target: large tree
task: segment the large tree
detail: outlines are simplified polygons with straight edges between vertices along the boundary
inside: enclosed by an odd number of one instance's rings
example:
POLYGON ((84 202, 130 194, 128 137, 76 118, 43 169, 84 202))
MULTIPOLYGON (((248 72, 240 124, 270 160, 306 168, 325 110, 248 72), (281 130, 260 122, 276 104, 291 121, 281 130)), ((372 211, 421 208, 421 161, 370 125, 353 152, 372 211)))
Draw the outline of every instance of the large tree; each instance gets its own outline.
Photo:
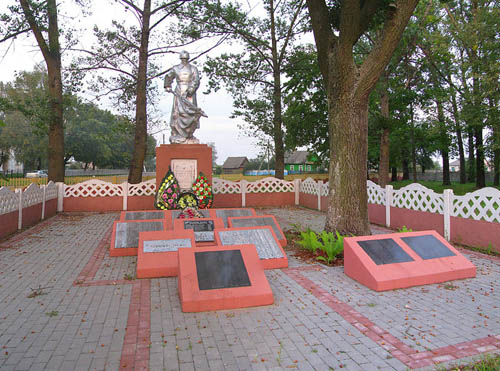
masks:
POLYGON ((369 234, 366 185, 367 159, 368 105, 369 96, 389 61, 414 10, 418 0, 375 1, 352 0, 334 1, 327 4, 325 0, 307 0, 315 40, 318 52, 318 60, 327 93, 329 106, 330 163, 329 172, 329 204, 326 225, 327 230, 336 230, 342 233, 369 234), (356 44, 371 27, 379 27, 377 37, 370 52, 361 63, 355 63, 353 49, 356 44))
POLYGON ((34 36, 46 64, 48 75, 49 99, 50 114, 49 121, 48 166, 48 179, 53 181, 64 182, 64 143, 63 120, 63 92, 61 70, 61 50, 59 39, 58 13, 56 0, 37 1, 33 0, 19 0, 18 4, 7 6, 11 13, 2 15, 1 19, 5 25, 4 31, 0 36, 0 42, 15 38, 23 33, 31 32, 34 36))

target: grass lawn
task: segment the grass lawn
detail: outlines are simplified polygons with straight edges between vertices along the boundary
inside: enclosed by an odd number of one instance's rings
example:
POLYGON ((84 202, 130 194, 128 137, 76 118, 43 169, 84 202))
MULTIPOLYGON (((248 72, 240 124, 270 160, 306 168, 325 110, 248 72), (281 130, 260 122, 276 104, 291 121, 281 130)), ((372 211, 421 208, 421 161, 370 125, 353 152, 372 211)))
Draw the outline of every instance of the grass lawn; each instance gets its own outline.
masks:
MULTIPOLYGON (((433 190, 438 193, 443 193, 444 189, 453 189, 455 195, 463 195, 470 192, 477 190, 475 183, 471 183, 461 184, 457 182, 452 182, 451 186, 443 186, 441 181, 418 181, 418 183, 428 188, 433 190)), ((399 189, 413 183, 410 179, 405 181, 401 181, 388 183, 396 189, 399 189)), ((493 184, 487 184, 487 187, 493 187, 493 184)), ((500 190, 500 186, 495 186, 495 188, 500 190)))

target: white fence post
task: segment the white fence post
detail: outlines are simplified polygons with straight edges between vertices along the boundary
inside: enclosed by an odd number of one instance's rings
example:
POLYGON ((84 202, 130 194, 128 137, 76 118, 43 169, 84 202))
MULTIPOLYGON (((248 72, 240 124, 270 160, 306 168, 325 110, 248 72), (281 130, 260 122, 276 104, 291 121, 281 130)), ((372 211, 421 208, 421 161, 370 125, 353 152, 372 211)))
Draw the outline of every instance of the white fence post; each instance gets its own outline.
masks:
POLYGON ((322 181, 320 180, 319 179, 317 184, 318 200, 318 210, 321 211, 321 195, 322 185, 322 181))
POLYGON ((128 185, 129 185, 127 180, 126 182, 122 183, 123 199, 123 211, 126 211, 128 206, 128 185))
POLYGON ((18 230, 21 230, 22 228, 22 214, 23 206, 22 208, 23 198, 23 190, 21 189, 16 189, 15 192, 19 194, 18 207, 18 230))
POLYGON ((301 180, 299 179, 295 179, 294 182, 295 200, 295 205, 299 205, 300 201, 300 186, 301 180))
POLYGON ((57 190, 57 212, 62 212, 63 210, 64 190, 65 184, 62 182, 56 182, 57 190))
POLYGON ((386 185, 385 189, 386 191, 386 198, 385 202, 386 210, 386 227, 390 227, 391 221, 390 214, 392 201, 393 195, 393 186, 391 185, 386 185))
POLYGON ((45 216, 46 197, 46 189, 47 185, 42 185, 43 192, 42 207, 41 219, 44 220, 45 216))
POLYGON ((246 198, 247 184, 248 182, 244 179, 241 180, 241 184, 242 202, 242 207, 246 207, 246 198))
POLYGON ((444 225, 444 236, 447 241, 450 241, 451 237, 451 217, 453 205, 453 190, 451 189, 445 189, 443 192, 443 199, 444 203, 443 207, 444 225))

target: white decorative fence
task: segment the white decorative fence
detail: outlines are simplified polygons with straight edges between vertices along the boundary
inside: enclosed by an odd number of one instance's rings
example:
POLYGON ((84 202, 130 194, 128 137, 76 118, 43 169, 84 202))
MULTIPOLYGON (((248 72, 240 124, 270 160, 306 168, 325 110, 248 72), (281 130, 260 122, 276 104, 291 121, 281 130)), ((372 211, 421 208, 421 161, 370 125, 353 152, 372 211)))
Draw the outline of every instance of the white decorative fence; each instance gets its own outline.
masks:
POLYGON ((50 181, 47 185, 40 185, 33 183, 24 189, 16 189, 14 192, 7 187, 0 188, 0 216, 18 211, 18 229, 23 228, 23 210, 32 206, 40 204, 42 205, 41 214, 41 219, 45 219, 47 201, 57 199, 58 195, 57 189, 57 185, 50 181))

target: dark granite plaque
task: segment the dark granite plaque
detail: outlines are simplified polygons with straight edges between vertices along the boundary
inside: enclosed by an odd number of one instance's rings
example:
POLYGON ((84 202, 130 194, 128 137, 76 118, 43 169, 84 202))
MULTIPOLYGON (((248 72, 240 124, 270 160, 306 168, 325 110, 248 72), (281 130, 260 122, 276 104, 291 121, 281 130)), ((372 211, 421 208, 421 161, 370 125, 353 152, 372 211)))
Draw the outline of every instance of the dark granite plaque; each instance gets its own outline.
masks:
POLYGON ((205 290, 251 286, 247 271, 240 250, 225 250, 221 251, 215 251, 195 252, 195 258, 197 273, 199 289, 205 290))
MULTIPOLYGON (((202 214, 204 218, 210 218, 210 211, 208 210, 196 210, 201 214, 202 214)), ((172 210, 172 218, 174 219, 178 219, 179 216, 182 211, 183 210, 172 210)))
POLYGON ((391 264, 396 263, 409 262, 414 261, 393 239, 389 238, 387 239, 372 240, 362 241, 358 241, 358 243, 361 247, 370 257, 377 265, 391 264))
POLYGON ((154 222, 120 222, 116 224, 115 235, 115 248, 137 248, 139 241, 139 232, 150 231, 159 231, 163 230, 163 222, 158 221, 154 222))
POLYGON ((184 221, 184 229, 190 229, 194 230, 195 242, 213 242, 215 239, 214 232, 214 224, 213 220, 201 220, 189 219, 184 221))
POLYGON ((227 219, 228 217, 247 216, 251 216, 253 215, 250 209, 219 209, 217 210, 216 211, 216 217, 219 217, 223 219, 224 225, 227 229, 228 223, 227 219))
POLYGON ((165 216, 163 212, 157 211, 143 211, 141 212, 127 212, 125 215, 125 220, 151 220, 164 219, 165 216))
POLYGON ((271 226, 278 239, 282 240, 284 237, 279 226, 277 226, 273 218, 269 217, 265 217, 255 216, 257 217, 247 218, 232 219, 232 227, 246 227, 265 226, 271 226))
POLYGON ((422 236, 418 236, 402 237, 401 239, 417 254, 423 259, 426 260, 445 257, 453 256, 457 255, 454 253, 434 236, 432 235, 424 235, 422 236))

